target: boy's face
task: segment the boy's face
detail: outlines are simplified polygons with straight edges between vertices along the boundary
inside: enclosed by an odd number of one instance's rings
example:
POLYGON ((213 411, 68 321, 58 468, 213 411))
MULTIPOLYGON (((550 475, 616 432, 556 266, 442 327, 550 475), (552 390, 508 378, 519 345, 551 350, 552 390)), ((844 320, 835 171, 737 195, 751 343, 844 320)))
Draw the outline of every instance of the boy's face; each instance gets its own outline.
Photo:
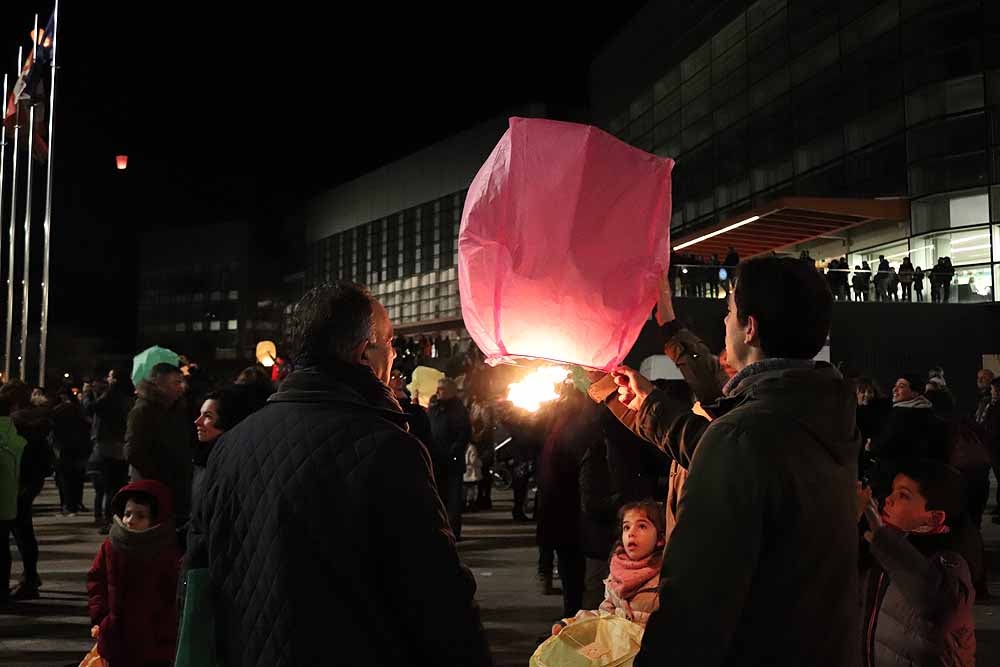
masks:
POLYGON ((886 498, 881 512, 883 521, 887 524, 906 532, 928 532, 941 526, 945 520, 945 514, 942 510, 927 510, 925 497, 921 494, 919 484, 914 480, 900 473, 894 479, 892 493, 886 498))
POLYGON ((128 529, 138 531, 144 530, 149 528, 151 524, 151 512, 149 506, 138 503, 131 499, 129 499, 126 504, 123 519, 123 523, 128 529))

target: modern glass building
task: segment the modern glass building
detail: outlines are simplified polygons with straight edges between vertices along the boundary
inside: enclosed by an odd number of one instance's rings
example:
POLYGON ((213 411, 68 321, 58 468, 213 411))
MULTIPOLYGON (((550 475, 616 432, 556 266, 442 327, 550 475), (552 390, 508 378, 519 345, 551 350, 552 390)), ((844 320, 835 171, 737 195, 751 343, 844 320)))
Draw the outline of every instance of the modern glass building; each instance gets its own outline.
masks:
POLYGON ((306 281, 310 286, 343 278, 367 285, 387 309, 391 319, 397 326, 419 322, 461 319, 457 278, 457 239, 466 190, 461 190, 347 229, 322 238, 310 245, 310 256, 306 266, 306 281))
MULTIPOLYGON (((298 218, 304 222, 306 241, 305 288, 342 278, 367 285, 387 309, 398 333, 450 333, 464 338, 457 275, 457 239, 468 186, 508 126, 507 113, 333 189, 310 203, 298 218)), ((543 105, 530 105, 513 110, 509 115, 544 117, 547 112, 543 105)))
MULTIPOLYGON (((691 239, 783 197, 866 198, 909 198, 909 220, 868 223, 782 247, 793 254, 807 248, 818 261, 846 256, 852 267, 867 259, 874 268, 882 254, 896 267, 905 255, 925 270, 947 255, 955 268, 952 293, 964 301, 995 299, 1000 275, 1000 53, 1000 2, 989 0, 769 0, 716 2, 650 2, 596 59, 591 71, 594 122, 636 147, 675 158, 672 238, 691 239)), ((698 254, 697 243, 686 251, 698 254)))

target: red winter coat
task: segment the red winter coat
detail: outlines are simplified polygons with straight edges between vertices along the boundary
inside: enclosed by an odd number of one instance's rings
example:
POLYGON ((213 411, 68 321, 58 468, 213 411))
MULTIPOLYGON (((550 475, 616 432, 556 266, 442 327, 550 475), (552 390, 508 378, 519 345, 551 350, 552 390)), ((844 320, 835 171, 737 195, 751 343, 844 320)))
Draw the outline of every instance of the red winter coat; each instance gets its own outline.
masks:
POLYGON ((169 665, 174 659, 177 634, 177 615, 176 594, 181 555, 176 541, 171 494, 166 486, 156 480, 141 480, 127 485, 115 497, 113 503, 116 519, 121 517, 130 492, 142 491, 153 496, 157 502, 157 525, 140 533, 129 531, 116 521, 111 534, 101 547, 88 574, 89 613, 92 623, 100 626, 98 649, 101 656, 113 666, 139 667, 158 664, 169 665))

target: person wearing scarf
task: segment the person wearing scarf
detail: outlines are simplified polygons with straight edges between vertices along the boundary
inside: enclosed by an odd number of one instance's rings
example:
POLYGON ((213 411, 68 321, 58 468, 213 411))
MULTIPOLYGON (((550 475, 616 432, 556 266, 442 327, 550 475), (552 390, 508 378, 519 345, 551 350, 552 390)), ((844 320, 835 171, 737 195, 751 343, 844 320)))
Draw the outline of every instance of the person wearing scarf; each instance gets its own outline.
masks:
POLYGON ((678 505, 676 522, 664 552, 658 609, 650 616, 635 665, 690 664, 840 667, 858 660, 855 488, 860 441, 855 421, 856 399, 853 389, 829 363, 814 360, 828 339, 833 301, 828 285, 812 264, 782 257, 759 257, 742 263, 725 318, 726 362, 735 372, 717 399, 693 413, 690 405, 669 397, 632 368, 622 367, 592 385, 588 393, 643 439, 661 449, 689 471, 678 505))
POLYGON ((181 554, 177 541, 172 495, 167 486, 155 480, 140 480, 127 485, 118 492, 112 502, 113 518, 109 534, 97 554, 87 577, 88 609, 101 657, 112 665, 132 665, 146 667, 168 666, 172 663, 177 635, 177 604, 175 596, 180 567, 181 554))
POLYGON ((566 625, 582 618, 595 617, 602 613, 614 615, 635 623, 645 626, 650 616, 659 606, 660 571, 666 537, 665 532, 665 515, 662 507, 652 499, 625 504, 618 512, 619 537, 612 552, 609 565, 610 574, 605 580, 605 597, 597 611, 581 610, 574 617, 564 619, 552 627, 552 634, 557 636, 566 625))
POLYGON ((876 462, 871 477, 871 483, 876 497, 883 497, 890 494, 894 472, 903 461, 914 459, 929 459, 947 463, 948 447, 947 424, 934 413, 933 405, 924 392, 925 384, 918 373, 902 373, 892 387, 892 408, 880 434, 872 439, 869 452, 876 462))

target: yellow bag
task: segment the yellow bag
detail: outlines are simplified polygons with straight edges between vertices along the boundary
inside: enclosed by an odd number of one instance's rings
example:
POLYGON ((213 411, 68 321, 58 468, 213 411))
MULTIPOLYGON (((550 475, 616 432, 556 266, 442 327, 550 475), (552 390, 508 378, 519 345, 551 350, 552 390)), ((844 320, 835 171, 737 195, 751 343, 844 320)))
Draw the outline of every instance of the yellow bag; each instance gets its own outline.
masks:
POLYGON ((644 630, 643 626, 613 615, 604 614, 600 616, 580 619, 563 628, 559 635, 549 638, 538 647, 530 659, 529 667, 631 667, 635 656, 639 651, 644 630))
MULTIPOLYGON (((100 655, 98 651, 98 646, 96 642, 92 649, 84 657, 79 666, 80 667, 107 667, 107 663, 100 655)), ((92 637, 96 638, 99 633, 99 626, 94 626, 91 631, 92 637)))

